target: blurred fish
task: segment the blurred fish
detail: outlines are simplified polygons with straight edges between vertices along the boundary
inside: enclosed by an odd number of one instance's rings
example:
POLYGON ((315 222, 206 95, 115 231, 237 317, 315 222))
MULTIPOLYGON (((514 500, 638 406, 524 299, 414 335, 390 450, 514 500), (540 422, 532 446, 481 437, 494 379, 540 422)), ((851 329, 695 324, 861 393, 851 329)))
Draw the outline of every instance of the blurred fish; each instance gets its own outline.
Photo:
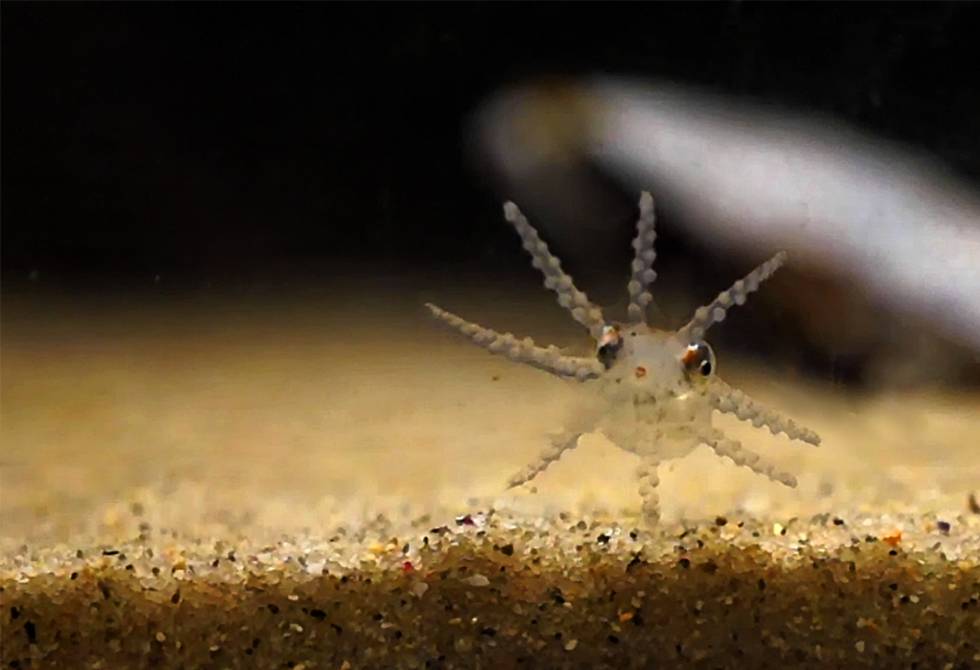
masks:
MULTIPOLYGON (((601 195, 586 173, 592 165, 631 189, 647 189, 678 212, 683 223, 708 246, 758 257, 786 248, 795 262, 841 279, 850 290, 865 293, 873 302, 905 315, 976 352, 980 350, 980 197, 938 163, 914 152, 865 135, 829 119, 786 112, 666 83, 599 77, 575 83, 536 84, 504 91, 490 100, 476 115, 474 127, 482 154, 508 185, 507 196, 544 204, 542 198, 564 200, 577 212, 601 195), (548 174, 566 177, 549 182, 548 174)), ((600 231, 584 226, 569 230, 550 230, 551 235, 594 248, 600 231)), ((889 328, 879 318, 876 327, 889 328)))

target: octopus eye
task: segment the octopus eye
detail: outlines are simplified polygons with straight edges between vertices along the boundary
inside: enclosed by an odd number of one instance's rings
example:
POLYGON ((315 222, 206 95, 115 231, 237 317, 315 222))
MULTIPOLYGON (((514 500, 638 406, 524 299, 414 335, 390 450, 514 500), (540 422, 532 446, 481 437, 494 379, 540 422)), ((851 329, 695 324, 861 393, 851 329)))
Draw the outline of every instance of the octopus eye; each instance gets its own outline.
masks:
POLYGON ((597 358, 603 364, 606 369, 609 369, 615 361, 617 355, 622 346, 623 341, 618 327, 613 325, 605 325, 598 343, 597 352, 597 358))
POLYGON ((682 363, 689 374, 697 374, 703 377, 709 377, 715 371, 716 365, 714 352, 706 342, 700 342, 689 345, 681 359, 682 363))

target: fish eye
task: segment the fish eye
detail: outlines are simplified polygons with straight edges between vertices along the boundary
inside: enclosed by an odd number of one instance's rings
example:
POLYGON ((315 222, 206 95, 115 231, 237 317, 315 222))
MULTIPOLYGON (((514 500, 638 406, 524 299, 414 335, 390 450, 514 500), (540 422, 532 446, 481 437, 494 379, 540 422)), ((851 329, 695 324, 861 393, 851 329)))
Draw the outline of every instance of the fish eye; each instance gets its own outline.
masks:
POLYGON ((612 325, 605 325, 597 345, 597 358, 603 364, 606 369, 609 369, 615 361, 617 355, 622 346, 623 342, 620 331, 618 326, 612 325))
POLYGON ((690 374, 695 373, 703 377, 708 377, 712 375, 716 368, 715 356, 711 347, 705 342, 698 342, 689 345, 681 359, 686 371, 690 374))

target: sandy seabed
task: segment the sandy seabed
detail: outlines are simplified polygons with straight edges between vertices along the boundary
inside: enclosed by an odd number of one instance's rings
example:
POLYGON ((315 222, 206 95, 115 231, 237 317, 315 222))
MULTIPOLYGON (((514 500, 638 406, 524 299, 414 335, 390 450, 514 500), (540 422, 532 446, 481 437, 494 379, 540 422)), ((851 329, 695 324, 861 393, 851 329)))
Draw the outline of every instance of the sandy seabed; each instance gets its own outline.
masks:
MULTIPOLYGON (((967 500, 980 486, 980 397, 949 389, 859 395, 795 376, 787 369, 736 364, 719 351, 721 374, 729 381, 822 434, 821 448, 799 445, 724 417, 720 426, 799 477, 799 488, 789 490, 713 456, 704 448, 661 468, 663 523, 653 530, 640 525, 633 457, 592 435, 527 488, 505 492, 505 480, 544 447, 542 436, 581 401, 582 388, 488 355, 424 318, 420 305, 433 294, 409 290, 397 301, 350 295, 312 311, 308 300, 272 305, 210 299, 156 307, 57 304, 4 300, 0 481, 0 655, 4 667, 344 668, 381 667, 979 667, 980 655, 980 517, 967 500)), ((555 306, 476 295, 444 305, 486 323, 563 346, 578 344, 555 306)))

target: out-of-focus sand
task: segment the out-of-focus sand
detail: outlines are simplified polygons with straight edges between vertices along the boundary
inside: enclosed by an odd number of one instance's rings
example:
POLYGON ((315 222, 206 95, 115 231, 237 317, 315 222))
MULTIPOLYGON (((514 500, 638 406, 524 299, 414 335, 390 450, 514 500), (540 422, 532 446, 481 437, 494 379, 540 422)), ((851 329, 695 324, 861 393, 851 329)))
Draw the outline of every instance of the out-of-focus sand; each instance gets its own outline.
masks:
MULTIPOLYGON (((426 317, 420 305, 427 299, 491 326, 565 346, 585 345, 548 296, 516 297, 501 286, 470 291, 399 288, 394 279, 383 291, 304 295, 292 301, 203 298, 138 302, 55 302, 18 296, 5 300, 2 348, 2 446, 0 454, 0 561, 11 613, 34 607, 35 618, 44 616, 44 556, 70 556, 140 539, 162 551, 146 533, 173 532, 167 551, 180 542, 202 567, 234 545, 243 553, 290 535, 316 546, 339 525, 372 527, 379 538, 377 514, 415 518, 429 511, 433 527, 471 510, 503 509, 533 527, 534 519, 600 518, 634 523, 639 506, 632 457, 594 436, 537 479, 535 490, 504 491, 505 479, 545 446, 541 435, 581 401, 583 388, 491 356, 426 317)), ((699 450, 660 471, 665 529, 727 516, 767 533, 794 520, 837 517, 866 524, 829 535, 828 543, 845 551, 848 536, 902 531, 904 548, 937 548, 975 572, 976 545, 959 541, 977 527, 966 500, 980 485, 980 398, 952 388, 862 395, 798 376, 775 361, 769 369, 740 366, 719 350, 720 374, 752 395, 818 431, 825 441, 819 449, 797 444, 732 420, 721 420, 724 429, 799 476, 800 486, 791 491, 699 450), (951 535, 937 531, 937 519, 955 523, 951 535)), ((90 565, 93 592, 121 577, 111 554, 105 567, 90 565)), ((348 649, 355 668, 371 663, 348 649)), ((403 525, 398 537, 427 530, 403 525)), ((949 658, 968 658, 973 651, 958 649, 949 658)), ((101 654, 99 645, 86 647, 91 659, 101 654)), ((26 644, 18 628, 8 640, 26 644)), ((604 661, 622 667, 615 654, 604 661)), ((651 654, 658 649, 636 639, 651 654)), ((677 605, 669 594, 662 606, 677 605)), ((959 612, 959 599, 947 611, 959 612)))
MULTIPOLYGON (((5 302, 2 359, 2 525, 4 538, 66 539, 108 504, 136 499, 146 489, 228 497, 273 526, 315 524, 317 506, 338 500, 351 507, 386 509, 401 502, 463 504, 472 497, 496 499, 531 508, 598 506, 611 510, 639 507, 632 476, 633 457, 592 436, 539 479, 536 494, 504 492, 506 478, 544 447, 543 432, 559 424, 588 390, 492 356, 427 318, 420 306, 432 291, 388 292, 384 300, 363 295, 315 296, 291 303, 202 299, 152 304, 34 304, 20 297, 5 302)), ((924 511, 963 512, 969 492, 980 488, 980 398, 954 389, 856 395, 828 384, 800 379, 775 361, 771 369, 740 367, 719 351, 720 374, 752 395, 818 431, 825 443, 814 449, 722 417, 723 428, 799 476, 800 488, 791 491, 714 457, 704 448, 663 468, 662 501, 666 518, 708 516, 733 510, 789 515, 896 506, 924 511)), ((518 299, 499 289, 467 294, 447 290, 441 301, 449 308, 493 326, 571 347, 585 344, 547 295, 518 299)), ((174 519, 207 513, 208 505, 178 500, 168 512, 174 519)))

